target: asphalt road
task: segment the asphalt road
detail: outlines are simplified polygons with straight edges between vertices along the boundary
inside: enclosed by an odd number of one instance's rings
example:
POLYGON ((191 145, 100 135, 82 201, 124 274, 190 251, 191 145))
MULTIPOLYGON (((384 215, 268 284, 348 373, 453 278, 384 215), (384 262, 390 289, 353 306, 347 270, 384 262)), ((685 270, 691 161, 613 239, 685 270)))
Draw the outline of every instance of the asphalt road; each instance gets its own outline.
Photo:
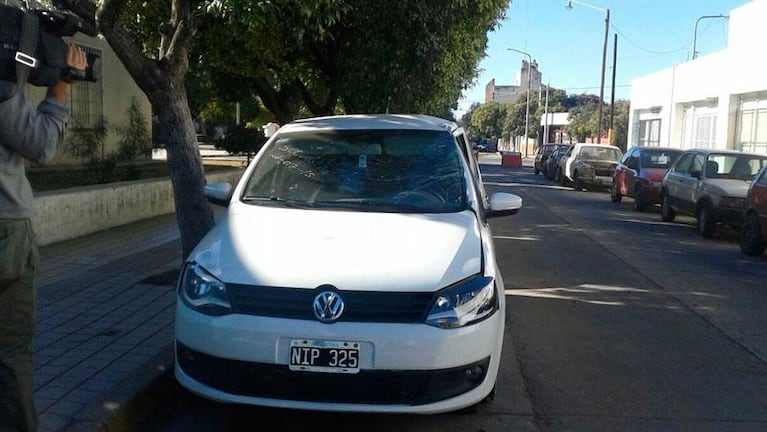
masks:
POLYGON ((327 414, 218 404, 193 396, 168 379, 166 391, 149 417, 135 430, 146 431, 237 431, 242 430, 391 431, 767 431, 767 257, 748 257, 739 253, 736 233, 725 230, 710 240, 696 237, 692 219, 681 218, 674 224, 661 223, 657 208, 641 214, 632 211, 630 198, 619 204, 611 203, 607 192, 575 192, 534 175, 531 167, 515 168, 483 165, 483 174, 489 189, 509 191, 523 196, 523 210, 515 216, 491 221, 507 288, 507 327, 503 362, 496 398, 474 414, 450 414, 423 416, 327 414), (277 427, 265 428, 266 420, 277 427))

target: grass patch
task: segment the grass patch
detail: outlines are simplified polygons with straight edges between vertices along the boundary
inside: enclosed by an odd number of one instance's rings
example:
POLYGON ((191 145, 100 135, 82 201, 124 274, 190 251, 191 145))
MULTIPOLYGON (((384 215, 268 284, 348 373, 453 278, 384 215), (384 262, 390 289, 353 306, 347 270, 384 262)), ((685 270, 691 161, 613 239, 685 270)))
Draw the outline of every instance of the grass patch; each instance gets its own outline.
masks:
MULTIPOLYGON (((109 176, 109 181, 103 181, 103 174, 97 169, 84 166, 58 166, 28 167, 26 173, 34 191, 39 192, 94 185, 136 180, 162 178, 170 178, 169 169, 165 161, 150 161, 144 162, 116 165, 109 176)), ((211 165, 205 164, 204 169, 206 174, 219 171, 232 169, 232 166, 220 165, 211 165)))

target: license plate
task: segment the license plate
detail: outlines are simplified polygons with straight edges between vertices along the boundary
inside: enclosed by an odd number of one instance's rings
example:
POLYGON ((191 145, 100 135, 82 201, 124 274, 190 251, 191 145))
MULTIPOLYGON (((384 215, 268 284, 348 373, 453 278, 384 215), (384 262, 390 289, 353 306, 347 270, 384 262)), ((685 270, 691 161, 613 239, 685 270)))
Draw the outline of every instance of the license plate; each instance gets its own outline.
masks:
POLYGON ((291 340, 291 349, 290 353, 289 370, 332 373, 359 373, 359 358, 360 342, 313 340, 291 340))

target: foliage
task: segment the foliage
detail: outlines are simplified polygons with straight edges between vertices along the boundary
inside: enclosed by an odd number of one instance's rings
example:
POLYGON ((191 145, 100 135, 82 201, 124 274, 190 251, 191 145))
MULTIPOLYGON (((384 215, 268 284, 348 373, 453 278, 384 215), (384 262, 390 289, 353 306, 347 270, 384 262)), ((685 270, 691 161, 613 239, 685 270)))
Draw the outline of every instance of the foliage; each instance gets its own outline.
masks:
POLYGON ((502 137, 504 120, 507 115, 508 105, 495 102, 491 102, 486 104, 478 105, 471 113, 470 130, 475 132, 471 136, 482 137, 502 137))
POLYGON ((119 148, 117 157, 119 160, 148 159, 151 155, 152 139, 149 128, 144 118, 143 114, 136 98, 134 96, 126 113, 127 120, 126 124, 116 127, 117 132, 122 136, 118 142, 119 148))
POLYGON ((627 100, 617 100, 615 103, 613 121, 613 144, 618 146, 625 152, 628 146, 628 128, 629 124, 630 102, 627 100))
POLYGON ((575 142, 584 142, 587 137, 592 137, 597 135, 597 126, 598 103, 587 103, 585 104, 576 106, 570 109, 568 118, 570 123, 563 128, 571 137, 575 137, 575 142))
POLYGON ((249 162, 252 155, 258 152, 267 140, 260 128, 250 127, 241 124, 228 127, 228 132, 220 139, 216 143, 216 147, 226 150, 229 154, 246 155, 249 162))
POLYGON ((205 62, 206 73, 198 75, 239 89, 240 97, 258 96, 280 124, 302 115, 302 108, 306 109, 305 115, 374 112, 423 112, 450 118, 461 91, 477 76, 476 67, 485 50, 488 32, 497 26, 508 4, 507 0, 481 0, 468 7, 465 1, 427 2, 416 0, 393 1, 353 0, 288 0, 280 2, 268 2, 240 0, 221 3, 220 15, 208 20, 200 37, 195 40, 194 61, 205 62), (230 42, 222 46, 221 39, 230 42))
POLYGON ((99 125, 95 128, 86 126, 80 123, 75 118, 68 130, 67 137, 63 150, 68 155, 90 161, 97 161, 104 158, 105 144, 109 129, 106 119, 102 119, 99 125))

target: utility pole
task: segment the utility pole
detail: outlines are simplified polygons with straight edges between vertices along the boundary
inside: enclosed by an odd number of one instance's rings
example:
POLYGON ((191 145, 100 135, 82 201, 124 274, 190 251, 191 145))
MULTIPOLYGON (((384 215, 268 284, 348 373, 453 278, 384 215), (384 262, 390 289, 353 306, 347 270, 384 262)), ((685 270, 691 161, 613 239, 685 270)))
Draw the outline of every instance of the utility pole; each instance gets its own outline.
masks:
POLYGON ((613 123, 614 119, 615 103, 615 82, 616 76, 617 54, 617 32, 614 36, 613 65, 612 66, 612 88, 611 92, 610 113, 609 119, 608 138, 608 144, 613 145, 615 141, 613 123))

